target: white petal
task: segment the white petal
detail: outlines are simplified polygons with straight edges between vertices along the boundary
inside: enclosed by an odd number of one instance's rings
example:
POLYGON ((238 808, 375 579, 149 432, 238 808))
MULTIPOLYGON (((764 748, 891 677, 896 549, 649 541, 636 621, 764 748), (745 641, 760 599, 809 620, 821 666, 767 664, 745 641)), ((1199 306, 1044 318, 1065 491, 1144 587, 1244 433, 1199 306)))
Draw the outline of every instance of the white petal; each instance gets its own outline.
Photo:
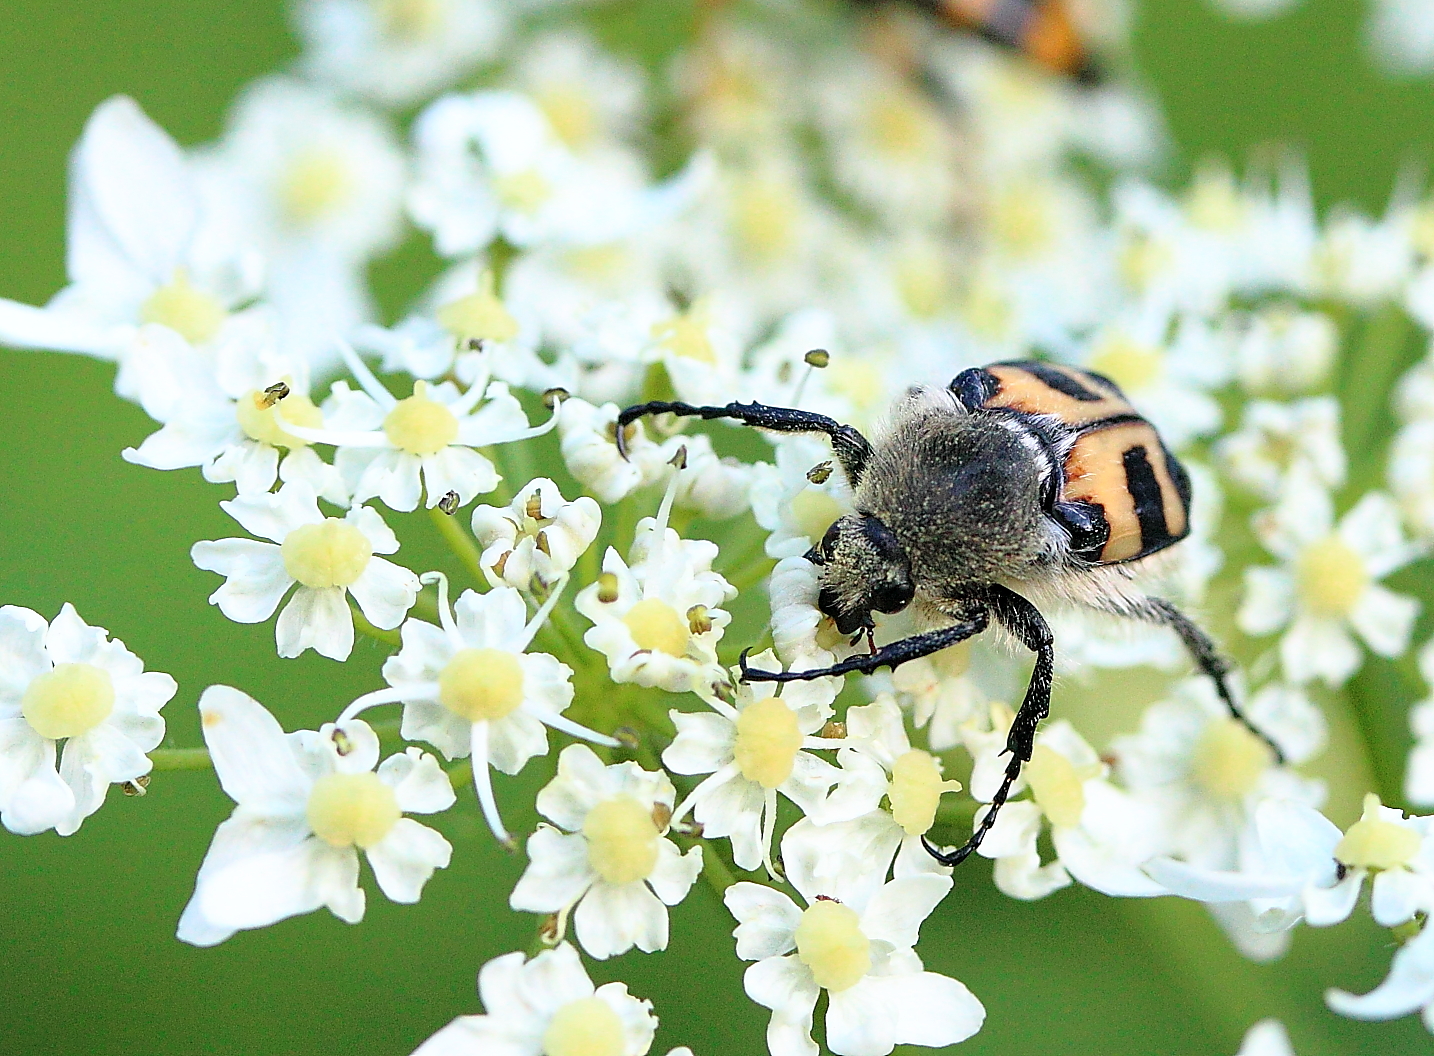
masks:
POLYGON ((1412 919, 1416 911, 1427 902, 1430 893, 1428 881, 1403 868, 1382 871, 1375 876, 1372 884, 1370 909, 1375 921, 1383 927, 1395 927, 1412 919))
POLYGON ((110 325, 96 322, 55 306, 39 308, 0 297, 0 345, 16 348, 39 349, 87 354, 106 359, 115 359, 134 332, 131 327, 110 325))
POLYGON ((401 903, 414 903, 418 901, 423 887, 436 869, 448 866, 453 848, 440 833, 409 818, 400 818, 383 840, 368 849, 366 854, 379 886, 391 900, 401 903))
MULTIPOLYGON (((512 1038, 503 1022, 491 1016, 472 1015, 458 1017, 423 1042, 412 1056, 473 1056, 480 1053, 484 1056, 532 1056, 533 1047, 524 1040, 512 1038)), ((521 959, 522 953, 511 955, 521 959)))
POLYGON ((826 1016, 826 1040, 828 1048, 838 1056, 885 1056, 892 1051, 896 1043, 896 1021, 887 1001, 887 991, 876 978, 866 977, 847 989, 829 993, 829 1004, 826 1016))
POLYGON ((1340 990, 1328 990, 1325 995, 1328 1006, 1337 1013, 1357 1019, 1378 1020, 1398 1018, 1434 1002, 1434 933, 1426 930, 1395 953, 1389 975, 1376 989, 1360 997, 1340 990))
POLYGON ((312 589, 301 585, 281 613, 276 625, 276 642, 280 657, 297 657, 311 647, 320 654, 339 661, 346 660, 352 650, 354 635, 352 616, 342 588, 312 589))
POLYGON ((374 626, 384 629, 392 629, 398 627, 413 604, 421 587, 417 575, 408 569, 375 555, 369 561, 362 575, 348 588, 365 616, 374 626))
POLYGON ((235 538, 226 540, 196 542, 191 549, 191 557, 198 568, 223 574, 227 581, 208 598, 229 618, 240 623, 256 623, 265 621, 272 615, 293 582, 284 566, 278 546, 271 543, 235 538))
POLYGON ((35 834, 54 827, 73 815, 75 807, 74 794, 55 769, 55 743, 39 737, 22 718, 0 720, 0 820, 8 830, 20 835, 35 834))
POLYGON ((579 902, 574 918, 576 934, 584 950, 591 956, 600 960, 625 952, 635 945, 646 953, 666 948, 668 940, 668 908, 640 881, 613 885, 599 879, 579 902))
POLYGON ((198 702, 202 730, 219 781, 225 792, 240 805, 256 813, 270 815, 302 815, 307 803, 310 782, 300 770, 284 733, 276 719, 254 699, 236 689, 219 685, 207 688, 198 702))
POLYGON ((1313 926, 1329 926, 1346 920, 1353 911, 1359 895, 1365 874, 1365 870, 1351 870, 1343 880, 1330 887, 1307 886, 1302 895, 1306 920, 1313 926))
MULTIPOLYGON (((221 867, 202 874, 195 893, 202 916, 217 925, 237 930, 266 926, 288 917, 313 911, 326 903, 318 875, 331 848, 311 836, 299 844, 281 849, 268 849, 238 858, 221 867)), ((357 855, 349 851, 354 860, 355 880, 357 873, 357 855)))
POLYGON ((580 829, 589 810, 598 802, 612 793, 612 781, 603 763, 592 750, 583 745, 574 744, 564 749, 559 757, 557 776, 537 794, 536 804, 539 811, 558 825, 571 831, 580 829))
POLYGON ((1341 623, 1332 619, 1301 615, 1280 641, 1280 655, 1285 674, 1292 682, 1302 683, 1319 676, 1330 687, 1339 687, 1358 669, 1363 659, 1360 649, 1341 623))
POLYGON ((434 757, 411 746, 404 753, 391 756, 378 767, 378 777, 393 788, 399 809, 404 812, 430 814, 446 810, 457 801, 449 775, 441 769, 434 757))
POLYGON ((589 863, 586 840, 579 834, 563 833, 541 824, 528 839, 526 846, 529 863, 510 895, 509 904, 513 909, 539 913, 555 912, 572 904, 597 878, 589 863))
POLYGON ((900 878, 887 883, 877 892, 861 916, 861 929, 869 938, 887 941, 897 948, 911 947, 916 944, 920 925, 952 888, 952 880, 946 876, 928 874, 900 878))
POLYGON ((693 774, 711 773, 731 760, 735 736, 735 727, 732 721, 724 716, 711 713, 684 713, 672 709, 669 714, 676 728, 676 736, 662 754, 663 765, 676 774, 693 774))
POLYGON ((941 1047, 964 1041, 979 1031, 984 1023, 985 1010, 981 1002, 960 981, 935 973, 923 971, 919 973, 870 978, 869 982, 883 994, 886 1014, 895 1019, 895 1040, 899 1044, 941 1047))
POLYGON ((658 858, 653 871, 646 880, 656 894, 667 906, 675 905, 683 900, 702 870, 703 864, 703 849, 697 845, 684 854, 671 840, 662 839, 658 846, 658 858))
POLYGON ((194 894, 184 911, 179 923, 177 938, 194 945, 209 946, 224 941, 237 930, 235 926, 219 923, 204 912, 201 895, 210 876, 255 855, 281 854, 297 847, 308 837, 307 825, 293 820, 276 820, 251 814, 241 809, 218 827, 199 872, 194 894))
POLYGON ((52 663, 45 651, 46 621, 37 613, 22 607, 9 605, 0 608, 0 704, 10 704, 18 708, 21 698, 32 679, 50 670, 52 663))
POLYGON ((1245 569, 1245 590, 1242 602, 1237 614, 1237 624, 1244 633, 1257 636, 1273 633, 1288 622, 1294 610, 1295 584, 1292 576, 1282 568, 1256 566, 1245 569))
POLYGON ((1058 859, 1043 865, 1037 847, 1033 843, 1028 849, 996 859, 993 874, 993 879, 998 889, 1009 897, 1030 901, 1041 899, 1071 884, 1071 877, 1058 859))
POLYGON ((400 730, 401 737, 406 740, 421 740, 431 744, 451 760, 468 756, 472 749, 472 724, 440 704, 430 701, 411 701, 404 704, 400 730))
POLYGON ((1373 652, 1384 657, 1397 657, 1407 650, 1421 604, 1413 598, 1395 593, 1377 584, 1368 584, 1349 618, 1352 626, 1373 652))
POLYGON ((547 754, 548 740, 546 728, 540 720, 520 709, 501 719, 488 722, 489 737, 488 748, 490 765, 506 774, 517 774, 532 757, 547 754))
POLYGON ((1113 897, 1153 897, 1166 894, 1166 890, 1143 873, 1128 860, 1126 848, 1098 841, 1082 827, 1055 827, 1052 832, 1052 839, 1061 863, 1074 878, 1086 886, 1113 897))
POLYGON ((803 912, 786 894, 765 885, 742 881, 727 888, 722 899, 739 924, 735 931, 737 957, 746 960, 760 960, 789 952, 795 948, 794 934, 803 912))
POLYGON ((744 988, 749 998, 774 1012, 766 1034, 770 1056, 816 1056, 818 1049, 810 1037, 813 1010, 820 992, 810 972, 795 956, 769 957, 748 967, 744 975, 744 988))
POLYGON ((492 491, 497 485, 499 478, 492 463, 483 455, 466 447, 450 446, 434 455, 422 459, 423 477, 428 499, 427 505, 431 508, 449 491, 457 492, 460 505, 465 505, 477 495, 492 491))
POLYGON ((1236 1056, 1296 1056, 1285 1028, 1278 1020, 1268 1019, 1255 1024, 1245 1035, 1240 1049, 1236 1056))

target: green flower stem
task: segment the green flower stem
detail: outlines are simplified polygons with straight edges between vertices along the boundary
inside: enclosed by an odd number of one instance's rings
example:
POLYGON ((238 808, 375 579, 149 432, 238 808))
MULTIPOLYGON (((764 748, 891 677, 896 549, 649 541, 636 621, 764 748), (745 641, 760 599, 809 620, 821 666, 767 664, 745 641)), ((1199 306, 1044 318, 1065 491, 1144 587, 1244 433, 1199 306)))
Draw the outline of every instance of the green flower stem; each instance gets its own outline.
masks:
POLYGON ((212 761, 208 748, 177 748, 173 749, 157 749, 149 753, 153 771, 203 770, 212 768, 212 761))
POLYGON ((375 627, 362 613, 358 607, 351 603, 350 607, 356 631, 377 641, 397 647, 401 645, 401 638, 398 630, 386 630, 375 627))
POLYGON ((449 547, 459 559, 472 576, 475 582, 481 585, 487 582, 481 563, 481 553, 476 542, 457 521, 456 517, 444 513, 434 506, 429 509, 430 518, 449 547))

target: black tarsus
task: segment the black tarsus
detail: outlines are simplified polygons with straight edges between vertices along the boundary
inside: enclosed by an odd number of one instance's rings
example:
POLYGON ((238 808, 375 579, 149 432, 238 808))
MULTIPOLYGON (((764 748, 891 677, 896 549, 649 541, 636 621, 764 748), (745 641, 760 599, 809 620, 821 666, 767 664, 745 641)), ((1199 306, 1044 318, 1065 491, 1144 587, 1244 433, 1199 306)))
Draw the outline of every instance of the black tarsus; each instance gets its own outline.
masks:
POLYGON ((624 430, 632 421, 645 416, 667 413, 685 417, 699 417, 705 420, 728 418, 740 421, 749 426, 781 432, 810 432, 823 433, 831 439, 833 450, 852 486, 857 484, 871 452, 870 444, 859 431, 824 415, 792 408, 773 407, 757 403, 734 402, 721 406, 698 406, 672 401, 654 401, 625 408, 617 417, 616 442, 620 454, 627 459, 624 430))
POLYGON ((1200 670, 1211 679, 1220 698, 1233 718, 1258 737, 1272 750, 1278 763, 1283 765, 1286 761, 1283 751, 1273 739, 1250 721, 1236 702, 1226 677, 1231 671, 1230 665, 1220 654, 1214 642, 1198 625, 1168 600, 1160 598, 1147 598, 1145 603, 1131 614, 1148 621, 1168 626, 1176 633, 1200 670))
POLYGON ((1002 781, 980 822, 966 844, 947 854, 935 847, 923 836, 923 845, 936 860, 946 866, 958 865, 975 852, 994 825, 999 811, 1006 801, 1023 765, 1031 759, 1037 727, 1049 712, 1054 670, 1053 636, 1048 624, 1034 605, 1022 596, 1002 586, 994 585, 985 592, 984 599, 993 617, 1026 647, 1036 654, 1036 661, 1025 696, 1009 730, 1005 752, 1011 756, 1002 781))
POLYGON ((797 671, 767 671, 747 667, 747 656, 750 650, 744 650, 739 657, 742 681, 790 682, 811 680, 831 676, 839 676, 854 672, 869 674, 884 666, 894 668, 900 664, 924 657, 979 634, 987 628, 989 621, 988 610, 983 606, 975 609, 967 620, 939 629, 899 640, 870 653, 854 656, 825 668, 797 671))

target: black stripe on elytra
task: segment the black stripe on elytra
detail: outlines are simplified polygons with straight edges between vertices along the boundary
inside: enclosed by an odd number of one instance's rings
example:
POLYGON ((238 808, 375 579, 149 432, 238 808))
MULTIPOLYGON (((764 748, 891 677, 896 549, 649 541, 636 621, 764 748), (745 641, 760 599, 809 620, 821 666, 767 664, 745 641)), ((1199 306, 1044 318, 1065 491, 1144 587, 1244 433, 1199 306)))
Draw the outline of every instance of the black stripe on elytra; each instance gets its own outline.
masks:
POLYGON ((1175 541, 1167 527, 1162 489, 1151 465, 1144 445, 1135 445, 1125 451, 1122 456, 1127 488, 1134 501, 1135 513, 1141 529, 1141 544, 1139 557, 1164 547, 1175 541))
POLYGON ((949 388, 963 407, 972 412, 982 409, 988 401, 994 397, 1000 388, 999 380, 983 368, 973 367, 962 371, 950 383, 949 388))
POLYGON ((1108 398, 1106 394, 1097 392, 1083 386, 1079 381, 1059 370, 1041 363, 1029 361, 1021 361, 1005 364, 1029 373, 1054 390, 1081 402, 1098 402, 1108 398))
POLYGON ((1083 435, 1111 427, 1130 424, 1149 424, 1147 420, 1135 413, 1123 413, 1070 427, 1078 435, 1083 435))

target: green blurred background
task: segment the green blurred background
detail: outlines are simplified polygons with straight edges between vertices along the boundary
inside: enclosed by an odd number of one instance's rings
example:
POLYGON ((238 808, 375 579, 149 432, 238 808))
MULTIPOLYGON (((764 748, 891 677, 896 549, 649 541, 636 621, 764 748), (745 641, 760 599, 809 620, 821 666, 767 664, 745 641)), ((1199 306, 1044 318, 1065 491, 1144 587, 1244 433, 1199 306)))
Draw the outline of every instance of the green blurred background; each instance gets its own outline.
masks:
MULTIPOLYGON (((395 907, 374 892, 364 924, 349 928, 322 911, 200 951, 177 943, 173 930, 214 827, 231 809, 207 772, 159 774, 145 799, 112 798, 73 838, 0 836, 0 1054, 354 1053, 402 1056, 458 1012, 477 1012, 473 977, 484 960, 527 944, 532 922, 501 902, 521 864, 497 851, 467 800, 437 821, 456 847, 453 867, 437 874, 417 907, 395 907)), ((6 423, 0 470, 0 599, 52 616, 67 599, 182 686, 167 710, 172 747, 201 744, 192 707, 204 685, 229 681, 274 706, 291 724, 320 722, 377 681, 378 651, 362 640, 350 664, 275 658, 272 625, 235 626, 203 601, 216 583, 187 559, 191 541, 233 534, 214 489, 192 472, 162 474, 125 464, 117 454, 150 431, 141 412, 111 395, 112 367, 78 358, 0 351, 0 397, 6 423)), ((1264 1015, 1285 1018, 1300 1056, 1426 1052, 1434 1047, 1416 1019, 1381 1025, 1344 1022, 1321 1007, 1326 984, 1361 991, 1375 984, 1388 966, 1388 937, 1363 919, 1331 931, 1300 930, 1292 957, 1271 967, 1243 963, 1199 908, 1174 901, 1116 901, 1070 889, 1032 905, 999 896, 980 862, 958 872, 956 891, 925 927, 922 950, 931 967, 963 979, 988 1005, 987 1028, 960 1051, 1008 1056, 1031 1054, 1233 1055, 1246 1028, 1264 1015)), ((93 105, 115 92, 130 93, 185 145, 216 137, 226 105, 242 84, 296 54, 281 0, 83 0, 6 0, 0 31, 0 295, 40 304, 63 284, 65 157, 93 105)), ((1139 63, 1162 100, 1178 150, 1169 180, 1212 151, 1240 160, 1271 141, 1305 149, 1321 205, 1350 200, 1377 212, 1402 168, 1427 163, 1434 122, 1434 81, 1388 83, 1375 75, 1360 49, 1363 3, 1315 0, 1273 24, 1229 24, 1193 0, 1147 0, 1138 4, 1139 63)), ((673 913, 673 947, 661 956, 631 954, 593 969, 656 1001, 662 1025, 654 1053, 686 1043, 700 1056, 762 1053, 766 1013, 743 998, 727 913, 702 884, 673 913)), ((611 43, 635 48, 689 19, 681 3, 622 3, 608 24, 611 43)), ((444 567, 440 541, 414 530, 405 545, 413 567, 444 567)), ((531 827, 512 784, 504 796, 510 824, 531 827)), ((383 270, 395 292, 413 289, 392 265, 383 270)))

